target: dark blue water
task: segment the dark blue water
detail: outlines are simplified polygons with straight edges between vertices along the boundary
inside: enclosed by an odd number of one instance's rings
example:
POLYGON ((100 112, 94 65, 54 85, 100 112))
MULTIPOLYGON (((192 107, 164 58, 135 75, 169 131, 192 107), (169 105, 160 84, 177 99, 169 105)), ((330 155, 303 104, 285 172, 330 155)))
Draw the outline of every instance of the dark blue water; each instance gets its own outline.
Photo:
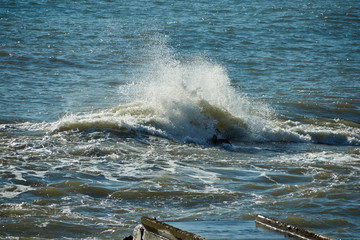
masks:
POLYGON ((360 4, 356 1, 258 1, 185 2, 181 1, 3 1, 0 5, 0 207, 0 237, 81 238, 116 238, 128 234, 144 214, 162 220, 247 220, 263 214, 336 238, 355 239, 359 234, 360 105, 360 4), (214 134, 219 139, 227 139, 231 144, 213 142, 214 134))

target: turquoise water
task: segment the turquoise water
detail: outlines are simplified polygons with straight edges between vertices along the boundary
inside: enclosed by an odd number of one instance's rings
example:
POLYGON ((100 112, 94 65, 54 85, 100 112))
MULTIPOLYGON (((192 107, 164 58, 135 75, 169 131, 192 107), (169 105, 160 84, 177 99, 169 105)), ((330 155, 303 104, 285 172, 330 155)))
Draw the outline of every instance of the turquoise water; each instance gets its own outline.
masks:
POLYGON ((143 215, 165 220, 253 220, 257 214, 265 215, 336 238, 356 239, 360 233, 359 223, 360 125, 360 4, 356 1, 258 1, 183 2, 179 1, 32 1, 4 1, 0 8, 0 217, 0 238, 28 237, 69 239, 94 238, 98 239, 119 238, 129 234, 143 215), (232 143, 214 144, 213 135, 232 143))

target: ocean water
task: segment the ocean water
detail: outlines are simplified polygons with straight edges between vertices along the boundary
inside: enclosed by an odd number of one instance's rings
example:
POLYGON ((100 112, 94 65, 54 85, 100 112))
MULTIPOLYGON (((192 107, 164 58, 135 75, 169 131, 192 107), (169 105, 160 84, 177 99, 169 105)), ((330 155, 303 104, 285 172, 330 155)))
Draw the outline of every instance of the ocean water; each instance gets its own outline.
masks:
POLYGON ((253 220, 258 213, 335 238, 357 239, 360 235, 360 3, 354 0, 332 1, 263 1, 132 1, 15 1, 0 2, 0 238, 14 239, 23 237, 65 239, 115 239, 130 234, 142 216, 156 217, 160 220, 253 220), (230 143, 220 143, 224 138, 230 143))

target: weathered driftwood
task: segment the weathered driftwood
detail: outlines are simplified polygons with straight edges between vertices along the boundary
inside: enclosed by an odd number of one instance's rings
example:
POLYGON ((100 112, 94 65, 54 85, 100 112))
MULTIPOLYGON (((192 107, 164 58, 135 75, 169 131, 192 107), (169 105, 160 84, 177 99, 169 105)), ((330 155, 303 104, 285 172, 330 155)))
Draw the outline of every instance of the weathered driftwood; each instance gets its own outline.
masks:
POLYGON ((134 240, 204 240, 206 239, 193 233, 188 232, 174 227, 163 222, 151 218, 145 217, 141 217, 141 224, 136 227, 134 231, 134 240))
MULTIPOLYGON (((122 240, 207 240, 200 236, 193 233, 182 230, 160 221, 158 221, 154 218, 142 217, 141 222, 134 230, 133 235, 125 238, 122 240)), ((335 239, 312 232, 277 220, 272 218, 267 217, 260 215, 256 215, 255 222, 257 227, 265 228, 268 230, 279 232, 283 234, 287 237, 294 239, 311 240, 335 240, 335 239)), ((237 239, 235 235, 232 239, 237 239)))
POLYGON ((334 238, 330 238, 326 236, 321 235, 317 233, 312 232, 305 229, 300 228, 277 220, 272 218, 266 217, 261 215, 257 215, 255 221, 258 226, 264 227, 270 230, 280 232, 290 237, 297 238, 295 239, 314 240, 335 240, 334 238))

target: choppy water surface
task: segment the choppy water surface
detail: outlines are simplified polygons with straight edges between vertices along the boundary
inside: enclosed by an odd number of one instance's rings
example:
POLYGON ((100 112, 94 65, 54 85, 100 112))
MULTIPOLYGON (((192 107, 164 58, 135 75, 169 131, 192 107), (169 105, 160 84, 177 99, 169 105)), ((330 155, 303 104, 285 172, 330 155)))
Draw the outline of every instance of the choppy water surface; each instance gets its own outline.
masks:
POLYGON ((235 220, 254 219, 255 214, 262 214, 336 238, 355 239, 360 235, 360 187, 360 78, 360 4, 356 1, 254 1, 187 2, 175 1, 105 1, 43 1, 39 2, 9 1, 1 4, 0 13, 0 104, 0 210, 0 238, 34 237, 45 238, 120 238, 130 233, 143 215, 156 217, 161 220, 235 220), (231 144, 214 142, 214 134, 219 139, 227 139, 231 144))

